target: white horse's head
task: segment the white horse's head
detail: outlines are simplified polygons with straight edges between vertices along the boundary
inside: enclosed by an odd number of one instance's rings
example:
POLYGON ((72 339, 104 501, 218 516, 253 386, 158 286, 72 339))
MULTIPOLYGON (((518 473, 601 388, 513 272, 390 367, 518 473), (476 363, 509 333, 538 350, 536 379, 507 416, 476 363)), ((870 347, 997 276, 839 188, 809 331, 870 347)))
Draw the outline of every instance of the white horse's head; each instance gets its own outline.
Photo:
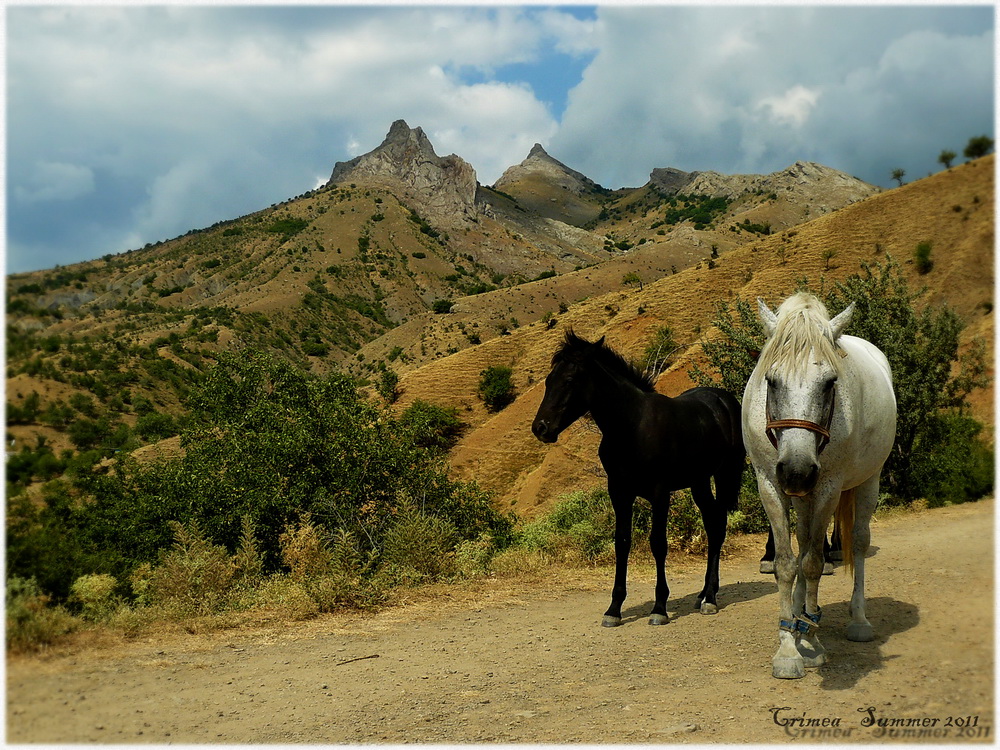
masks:
POLYGON ((837 380, 841 373, 841 355, 836 343, 853 315, 854 303, 831 320, 825 307, 814 295, 799 292, 787 299, 774 314, 762 300, 758 299, 759 316, 768 338, 757 365, 767 381, 767 435, 777 450, 776 477, 782 491, 791 496, 804 496, 815 488, 820 473, 820 456, 830 438, 830 428, 833 421, 837 380))

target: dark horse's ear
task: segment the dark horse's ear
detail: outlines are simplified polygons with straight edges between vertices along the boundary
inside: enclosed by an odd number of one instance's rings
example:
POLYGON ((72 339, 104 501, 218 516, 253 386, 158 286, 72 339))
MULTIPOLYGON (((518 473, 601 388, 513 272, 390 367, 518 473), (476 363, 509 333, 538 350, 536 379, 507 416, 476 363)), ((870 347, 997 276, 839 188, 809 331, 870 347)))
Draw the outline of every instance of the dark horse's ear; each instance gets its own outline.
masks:
POLYGON ((605 336, 601 336, 600 339, 594 342, 593 343, 594 346, 601 346, 603 345, 605 340, 605 336))

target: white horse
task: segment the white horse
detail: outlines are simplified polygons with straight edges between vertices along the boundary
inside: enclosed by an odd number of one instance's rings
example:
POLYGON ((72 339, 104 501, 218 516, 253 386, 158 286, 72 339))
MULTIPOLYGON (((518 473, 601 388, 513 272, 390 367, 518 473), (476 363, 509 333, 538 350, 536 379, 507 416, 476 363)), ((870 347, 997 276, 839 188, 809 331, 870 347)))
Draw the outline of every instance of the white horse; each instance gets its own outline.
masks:
POLYGON ((823 571, 823 544, 826 529, 835 511, 841 527, 845 566, 855 574, 847 638, 854 641, 873 641, 873 628, 865 616, 864 578, 865 560, 870 540, 869 521, 877 503, 880 472, 895 439, 896 405, 889 364, 883 352, 866 340, 842 334, 854 312, 854 304, 831 320, 823 304, 812 294, 799 293, 787 299, 774 313, 758 298, 759 316, 768 338, 746 387, 742 407, 743 440, 756 473, 760 496, 771 525, 776 545, 775 573, 779 591, 779 647, 772 661, 774 678, 801 678, 806 667, 820 667, 825 661, 825 651, 816 634, 821 614, 817 599, 819 582, 823 571), (795 507, 798 560, 793 558, 789 526, 789 506, 795 507))

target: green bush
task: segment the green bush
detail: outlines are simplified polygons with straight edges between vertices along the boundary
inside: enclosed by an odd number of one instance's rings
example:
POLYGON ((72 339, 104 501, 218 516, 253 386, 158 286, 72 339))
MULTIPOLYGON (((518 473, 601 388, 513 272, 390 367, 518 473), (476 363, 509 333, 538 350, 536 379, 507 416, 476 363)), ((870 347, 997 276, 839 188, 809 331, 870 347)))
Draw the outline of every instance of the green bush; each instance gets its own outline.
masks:
POLYGON ((9 649, 13 650, 34 651, 41 650, 77 628, 79 623, 66 609, 59 605, 49 606, 51 597, 42 591, 35 579, 25 579, 17 577, 9 577, 6 583, 6 642, 9 649))
POLYGON ((174 535, 174 547, 163 555, 159 564, 151 568, 145 588, 145 594, 150 604, 159 605, 179 613, 206 614, 217 611, 224 605, 235 574, 235 566, 224 547, 212 543, 205 538, 194 520, 185 525, 177 522, 168 523, 174 535))
POLYGON ((122 605, 122 599, 115 594, 118 584, 113 576, 105 574, 92 574, 79 577, 72 585, 70 591, 70 601, 78 604, 81 609, 81 614, 84 619, 95 621, 108 620, 122 605))
POLYGON ((512 378, 513 372, 511 368, 506 366, 492 366, 480 372, 480 379, 478 387, 478 394, 491 412, 498 412, 514 401, 516 394, 512 378))
POLYGON ((459 419, 457 407, 442 407, 417 399, 399 415, 399 423, 407 433, 409 438, 415 446, 444 454, 454 446, 465 428, 465 424, 459 419))
POLYGON ((994 469, 993 452, 979 437, 983 426, 966 414, 952 410, 933 415, 920 435, 916 450, 921 459, 912 463, 912 484, 914 488, 920 488, 930 507, 936 507, 969 498, 980 498, 992 492, 994 483, 994 469))
POLYGON ((173 415, 151 412, 141 416, 136 420, 135 431, 144 441, 151 442, 161 440, 178 434, 178 427, 173 415))
POLYGON ((44 506, 36 507, 15 498, 8 499, 8 574, 37 577, 45 590, 65 598, 72 582, 87 573, 107 573, 125 581, 138 565, 160 563, 160 555, 175 539, 171 524, 196 524, 204 538, 232 553, 239 549, 247 522, 253 531, 264 574, 281 569, 280 535, 307 512, 328 539, 340 529, 354 535, 361 554, 378 553, 398 511, 401 490, 420 498, 424 512, 453 523, 463 541, 489 533, 503 545, 513 529, 511 515, 497 512, 488 496, 474 484, 449 480, 438 453, 423 446, 440 437, 396 420, 385 408, 363 399, 354 381, 339 372, 325 378, 314 377, 269 354, 245 351, 224 354, 190 398, 192 413, 185 419, 183 456, 145 465, 121 454, 110 472, 79 471, 72 486, 49 492, 44 506))
POLYGON ((922 275, 929 273, 933 267, 933 262, 931 259, 931 254, 932 246, 930 242, 921 242, 916 247, 914 254, 916 269, 922 275))
POLYGON ((404 510, 385 536, 382 553, 383 563, 401 572, 412 580, 436 579, 456 574, 455 551, 460 539, 455 526, 447 521, 421 512, 410 506, 404 510))

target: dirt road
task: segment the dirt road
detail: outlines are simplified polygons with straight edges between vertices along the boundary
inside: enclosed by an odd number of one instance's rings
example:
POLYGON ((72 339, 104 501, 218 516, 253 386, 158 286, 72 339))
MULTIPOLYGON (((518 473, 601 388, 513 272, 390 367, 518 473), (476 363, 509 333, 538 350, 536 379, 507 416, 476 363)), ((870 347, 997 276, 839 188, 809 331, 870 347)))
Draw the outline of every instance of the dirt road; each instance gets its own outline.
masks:
POLYGON ((868 612, 877 634, 874 643, 851 643, 843 635, 851 586, 842 569, 820 585, 827 665, 794 682, 770 678, 770 658, 776 646, 777 594, 773 579, 756 573, 757 541, 723 560, 719 615, 702 617, 692 607, 704 572, 698 559, 669 563, 671 623, 660 628, 646 625, 652 590, 652 567, 633 566, 624 624, 615 630, 598 626, 609 596, 610 570, 572 572, 524 586, 520 593, 479 591, 401 607, 375 617, 328 617, 276 631, 227 632, 44 659, 14 659, 7 666, 7 742, 84 743, 500 743, 773 743, 797 736, 800 741, 864 742, 881 741, 976 742, 993 741, 993 501, 882 519, 873 526, 874 557, 869 561, 868 612), (871 718, 895 721, 895 727, 870 723, 871 718))

